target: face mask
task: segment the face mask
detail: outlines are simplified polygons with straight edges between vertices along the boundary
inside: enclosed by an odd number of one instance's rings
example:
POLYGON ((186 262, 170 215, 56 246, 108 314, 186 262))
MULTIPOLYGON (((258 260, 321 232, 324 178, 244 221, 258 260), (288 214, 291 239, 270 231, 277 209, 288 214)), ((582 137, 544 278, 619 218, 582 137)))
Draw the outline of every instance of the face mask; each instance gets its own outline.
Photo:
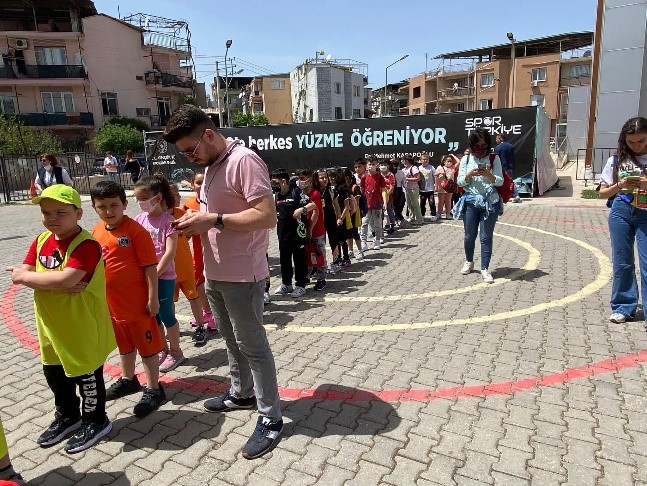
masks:
POLYGON ((276 194, 280 193, 281 189, 281 186, 278 184, 276 184, 272 183, 271 186, 272 191, 275 195, 276 194))
POLYGON ((151 213, 155 210, 158 204, 152 202, 155 198, 156 196, 148 200, 142 201, 138 201, 139 206, 142 211, 150 214, 151 213))
POLYGON ((373 174, 374 173, 376 172, 376 168, 375 167, 372 167, 368 168, 368 171, 373 174))
POLYGON ((475 157, 480 159, 481 158, 485 157, 486 154, 487 156, 488 150, 485 148, 473 148, 472 151, 472 153, 475 157))
POLYGON ((384 173, 388 172, 388 166, 380 166, 380 171, 382 172, 386 172, 384 173))
POLYGON ((301 180, 297 180, 296 183, 297 187, 301 190, 304 190, 307 186, 307 181, 301 180))

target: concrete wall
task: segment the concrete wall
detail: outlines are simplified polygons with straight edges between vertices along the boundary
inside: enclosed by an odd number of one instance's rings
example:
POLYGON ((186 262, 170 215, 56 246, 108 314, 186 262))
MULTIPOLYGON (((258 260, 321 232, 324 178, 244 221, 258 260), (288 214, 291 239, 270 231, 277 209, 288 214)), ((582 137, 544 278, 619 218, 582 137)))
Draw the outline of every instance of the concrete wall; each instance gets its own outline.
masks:
POLYGON ((587 142, 589 117, 590 95, 591 90, 590 86, 582 86, 578 87, 572 87, 568 88, 568 102, 567 125, 566 133, 568 140, 568 155, 569 159, 574 159, 577 155, 578 149, 586 148, 587 142))
POLYGON ((264 112, 271 124, 275 124, 292 123, 291 94, 290 78, 287 76, 281 77, 274 76, 270 77, 263 77, 262 82, 262 87, 264 112), (272 81, 284 81, 284 89, 271 89, 272 81))
POLYGON ((558 113, 558 95, 560 76, 560 53, 524 57, 518 57, 515 59, 514 90, 513 106, 531 106, 531 95, 544 95, 544 104, 543 108, 554 124, 558 113), (531 85, 532 73, 532 68, 541 68, 546 67, 546 81, 540 81, 536 87, 531 85))

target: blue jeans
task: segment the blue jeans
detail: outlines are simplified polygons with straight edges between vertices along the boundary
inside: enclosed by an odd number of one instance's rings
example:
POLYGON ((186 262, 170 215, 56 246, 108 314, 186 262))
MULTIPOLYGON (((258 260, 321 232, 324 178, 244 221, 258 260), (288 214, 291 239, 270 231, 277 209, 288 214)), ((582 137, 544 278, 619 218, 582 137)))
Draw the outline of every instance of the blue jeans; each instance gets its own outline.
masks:
POLYGON ((119 178, 119 173, 117 172, 106 172, 106 175, 108 179, 109 180, 119 184, 120 183, 119 178))
POLYGON ((611 301, 612 312, 617 312, 629 317, 634 317, 637 309, 639 296, 635 268, 634 241, 637 245, 641 281, 641 288, 643 312, 645 312, 647 289, 647 210, 635 208, 616 197, 613 203, 609 216, 609 225, 612 254, 613 271, 611 301))
POLYGON ((494 211, 485 219, 486 210, 475 206, 470 202, 465 203, 463 218, 464 226, 464 248, 466 261, 473 262, 477 234, 480 233, 481 249, 481 269, 489 269, 493 246, 493 235, 494 229, 500 210, 501 202, 499 201, 494 206, 494 211))

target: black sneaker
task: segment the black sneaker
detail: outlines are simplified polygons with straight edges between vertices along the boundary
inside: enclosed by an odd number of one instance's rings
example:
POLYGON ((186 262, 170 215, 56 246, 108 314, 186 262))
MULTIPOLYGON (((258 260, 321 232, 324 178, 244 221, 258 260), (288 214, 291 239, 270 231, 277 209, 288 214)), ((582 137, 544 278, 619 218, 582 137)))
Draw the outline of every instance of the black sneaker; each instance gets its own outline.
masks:
POLYGON ((324 280, 318 280, 314 286, 314 291, 319 291, 323 290, 326 286, 326 281, 324 280))
POLYGON ((142 387, 138 380, 137 375, 132 377, 134 378, 130 379, 123 377, 120 378, 109 387, 106 391, 106 400, 108 401, 117 399, 140 391, 142 387))
POLYGON ((201 326, 196 327, 192 335, 192 340, 196 345, 203 344, 205 343, 206 339, 206 333, 204 325, 199 325, 201 326))
POLYGON ((46 431, 39 436, 36 443, 43 447, 51 446, 60 442, 70 433, 82 426, 82 422, 80 418, 71 419, 62 417, 57 411, 55 414, 55 419, 46 430, 46 431))
POLYGON ((158 383, 159 389, 153 389, 145 387, 142 397, 139 402, 135 405, 133 413, 137 417, 141 418, 146 416, 161 406, 166 400, 166 396, 161 383, 158 383))
POLYGON ((247 409, 253 409, 256 405, 256 400, 255 396, 244 398, 234 397, 228 390, 226 393, 218 397, 204 401, 204 409, 211 412, 223 412, 232 410, 247 409))
POLYGON ((83 451, 89 448, 97 442, 103 437, 110 433, 112 429, 112 424, 107 416, 102 424, 84 422, 81 427, 68 441, 64 448, 67 453, 71 454, 83 451))
POLYGON ((283 421, 279 420, 272 423, 268 417, 259 416, 257 422, 256 428, 244 447, 242 454, 245 459, 254 459, 260 457, 273 449, 278 442, 279 437, 283 429, 283 421))

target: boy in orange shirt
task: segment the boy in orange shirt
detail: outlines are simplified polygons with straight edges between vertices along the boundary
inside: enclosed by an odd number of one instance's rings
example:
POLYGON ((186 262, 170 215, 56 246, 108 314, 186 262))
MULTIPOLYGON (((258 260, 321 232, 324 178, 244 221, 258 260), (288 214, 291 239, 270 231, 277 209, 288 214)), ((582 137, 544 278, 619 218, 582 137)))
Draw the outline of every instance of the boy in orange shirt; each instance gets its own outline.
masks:
MULTIPOLYGON (((202 302, 197 289, 193 258, 191 252, 188 240, 182 233, 178 237, 178 245, 175 258, 176 282, 174 300, 176 303, 179 299, 180 289, 189 302, 196 324, 196 328, 192 335, 192 340, 197 344, 203 344, 206 340, 205 324, 211 324, 206 320, 202 302)), ((171 185, 171 191, 175 199, 175 207, 168 212, 177 220, 185 214, 185 210, 178 208, 182 200, 176 185, 171 185)), ((217 330, 214 323, 213 327, 209 326, 209 330, 213 331, 217 330)))
POLYGON ((166 347, 155 318, 159 310, 157 283, 157 258, 150 234, 141 225, 124 214, 127 204, 124 188, 113 181, 101 181, 91 189, 92 206, 102 220, 93 228, 92 235, 100 243, 105 264, 107 299, 119 351, 123 376, 110 386, 106 393, 106 400, 113 400, 137 392, 142 388, 135 373, 136 351, 142 357, 147 383, 140 401, 134 407, 135 416, 144 417, 159 407, 166 399, 165 392, 159 380, 159 363, 158 354, 166 347))

